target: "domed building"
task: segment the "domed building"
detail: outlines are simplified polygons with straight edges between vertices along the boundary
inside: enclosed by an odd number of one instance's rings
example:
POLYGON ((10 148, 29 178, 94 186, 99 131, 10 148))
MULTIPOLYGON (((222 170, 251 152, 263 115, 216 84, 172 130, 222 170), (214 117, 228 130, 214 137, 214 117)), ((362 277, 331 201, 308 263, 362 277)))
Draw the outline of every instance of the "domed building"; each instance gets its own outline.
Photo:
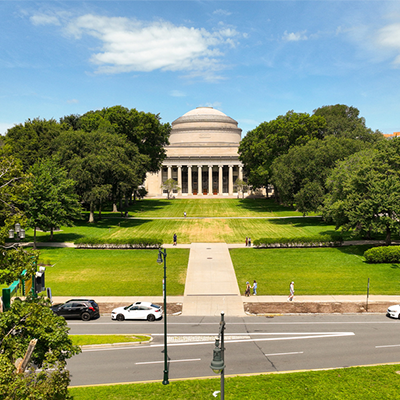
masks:
POLYGON ((236 121, 223 113, 210 107, 199 107, 188 112, 173 122, 169 140, 171 144, 165 148, 167 156, 160 171, 155 174, 147 174, 145 186, 149 196, 154 197, 166 195, 161 187, 166 180, 171 178, 177 181, 180 190, 173 195, 181 197, 188 196, 200 196, 205 197, 218 196, 232 196, 234 192, 234 183, 238 178, 243 180, 242 164, 238 158, 238 148, 241 138, 241 131, 236 121))

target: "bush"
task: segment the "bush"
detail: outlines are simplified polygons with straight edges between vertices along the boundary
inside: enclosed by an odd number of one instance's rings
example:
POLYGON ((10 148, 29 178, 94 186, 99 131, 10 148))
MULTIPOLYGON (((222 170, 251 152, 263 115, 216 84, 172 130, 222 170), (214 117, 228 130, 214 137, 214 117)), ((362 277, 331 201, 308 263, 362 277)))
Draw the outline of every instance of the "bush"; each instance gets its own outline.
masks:
POLYGON ((109 238, 105 239, 99 238, 90 238, 85 237, 77 240, 76 241, 77 248, 91 248, 114 249, 138 249, 153 248, 157 248, 161 247, 163 243, 163 239, 145 238, 114 239, 109 238))
POLYGON ((320 235, 313 237, 307 237, 285 238, 263 238, 255 240, 253 243, 255 247, 263 248, 268 247, 274 248, 279 247, 285 247, 283 248, 292 247, 327 247, 340 246, 343 241, 342 234, 334 234, 332 235, 320 235))
POLYGON ((379 247, 375 247, 368 250, 363 254, 365 258, 368 263, 400 263, 400 246, 381 246, 379 247))

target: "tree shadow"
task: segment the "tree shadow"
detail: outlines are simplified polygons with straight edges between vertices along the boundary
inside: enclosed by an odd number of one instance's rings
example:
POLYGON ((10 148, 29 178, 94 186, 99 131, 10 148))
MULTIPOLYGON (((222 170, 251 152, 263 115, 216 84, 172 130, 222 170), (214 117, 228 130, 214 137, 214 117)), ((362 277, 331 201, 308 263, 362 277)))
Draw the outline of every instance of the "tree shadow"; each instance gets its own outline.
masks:
POLYGON ((247 199, 239 199, 239 202, 236 207, 244 209, 249 211, 261 213, 270 212, 274 213, 281 212, 295 212, 296 210, 292 207, 283 206, 278 203, 273 199, 259 198, 250 199, 246 198, 247 199))

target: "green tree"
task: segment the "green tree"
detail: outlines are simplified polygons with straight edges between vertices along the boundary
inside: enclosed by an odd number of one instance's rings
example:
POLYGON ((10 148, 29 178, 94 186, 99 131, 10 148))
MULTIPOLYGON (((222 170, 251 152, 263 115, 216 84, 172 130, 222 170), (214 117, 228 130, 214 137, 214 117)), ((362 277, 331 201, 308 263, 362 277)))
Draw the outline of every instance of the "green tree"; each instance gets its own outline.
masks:
POLYGON ((171 178, 172 179, 167 179, 161 186, 162 189, 167 190, 167 198, 170 199, 174 190, 179 191, 180 189, 179 185, 178 187, 178 182, 171 178))
POLYGON ((242 197, 244 200, 244 195, 246 190, 248 189, 249 185, 243 180, 238 178, 234 183, 235 188, 236 186, 237 191, 242 193, 242 197))
POLYGON ((271 180, 279 195, 279 199, 281 203, 292 206, 295 204, 298 210, 306 214, 313 211, 318 211, 323 202, 324 196, 326 192, 325 183, 327 177, 337 161, 345 159, 348 156, 365 148, 368 145, 359 140, 350 139, 342 137, 328 136, 322 140, 315 139, 302 146, 295 146, 290 149, 288 153, 281 156, 275 159, 271 167, 272 175, 271 180))
POLYGON ((243 162, 245 172, 249 183, 255 188, 266 186, 270 183, 271 175, 271 165, 276 158, 288 152, 291 147, 302 145, 315 138, 322 138, 326 123, 324 118, 316 115, 311 116, 306 113, 296 113, 290 110, 286 115, 278 117, 274 120, 260 124, 258 127, 248 133, 242 140, 239 147, 239 159, 243 162))
POLYGON ((338 137, 345 137, 373 143, 383 138, 383 135, 378 131, 373 132, 372 130, 366 127, 365 120, 364 118, 359 116, 359 111, 356 107, 339 104, 335 104, 337 105, 324 106, 314 110, 314 115, 323 117, 326 121, 326 126, 324 130, 324 136, 332 135, 338 137))
POLYGON ((50 231, 52 241, 54 228, 58 228, 62 225, 69 226, 73 226, 73 219, 79 219, 81 215, 81 206, 78 199, 78 195, 75 192, 75 182, 67 177, 67 171, 63 168, 59 166, 55 159, 49 159, 44 161, 38 162, 30 169, 32 188, 27 194, 24 202, 25 210, 28 220, 28 224, 34 231, 34 248, 36 248, 36 229, 38 228, 44 231, 50 231))
POLYGON ((338 164, 327 180, 328 193, 324 203, 324 217, 335 221, 337 228, 341 227, 344 230, 354 229, 364 235, 372 233, 385 233, 387 245, 391 243, 392 234, 400 232, 399 218, 400 214, 400 138, 389 140, 379 141, 373 150, 366 150, 355 154, 338 164))
POLYGON ((90 210, 89 222, 94 222, 94 211, 96 204, 99 208, 106 199, 114 200, 119 196, 131 196, 132 192, 143 182, 146 172, 147 157, 138 153, 137 147, 128 141, 125 136, 112 133, 112 127, 106 124, 100 127, 98 131, 89 132, 79 131, 65 132, 61 134, 57 141, 58 153, 61 163, 67 170, 70 178, 76 181, 76 190, 82 201, 88 205, 90 210))
POLYGON ((83 115, 80 119, 80 126, 84 131, 89 132, 97 130, 105 121, 109 122, 114 129, 115 133, 123 135, 131 142, 136 145, 140 154, 147 156, 146 170, 149 172, 156 172, 160 169, 162 162, 166 157, 165 146, 169 144, 169 138, 171 127, 168 123, 162 124, 159 114, 140 112, 135 109, 130 109, 120 106, 109 107, 101 110, 91 111, 83 115))
POLYGON ((24 124, 19 124, 8 130, 5 137, 5 144, 4 148, 7 153, 22 161, 23 169, 25 172, 37 161, 44 158, 50 157, 54 150, 54 140, 58 137, 62 130, 61 125, 54 119, 47 120, 38 118, 32 120, 28 119, 24 124))
POLYGON ((49 307, 48 302, 42 298, 21 301, 17 299, 13 302, 10 310, 0 314, 0 398, 9 399, 68 399, 69 372, 65 369, 66 360, 79 353, 81 349, 73 344, 68 335, 69 329, 64 319, 55 315, 49 307), (37 342, 28 365, 31 374, 16 373, 15 361, 24 357, 32 338, 37 338, 37 342), (37 368, 42 368, 38 372, 37 368))

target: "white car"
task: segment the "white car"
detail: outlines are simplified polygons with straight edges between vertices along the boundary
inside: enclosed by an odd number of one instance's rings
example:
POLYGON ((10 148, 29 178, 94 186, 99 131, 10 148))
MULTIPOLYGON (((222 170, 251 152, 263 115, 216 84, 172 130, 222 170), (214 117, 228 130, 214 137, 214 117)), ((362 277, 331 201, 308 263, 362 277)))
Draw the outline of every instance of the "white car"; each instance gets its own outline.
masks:
POLYGON ((141 319, 151 321, 162 318, 163 312, 161 307, 150 302, 137 302, 125 307, 119 307, 113 310, 111 314, 111 319, 114 320, 123 321, 126 319, 141 319))
POLYGON ((389 317, 400 319, 400 305, 392 305, 394 306, 390 306, 387 310, 387 314, 385 314, 389 317))

